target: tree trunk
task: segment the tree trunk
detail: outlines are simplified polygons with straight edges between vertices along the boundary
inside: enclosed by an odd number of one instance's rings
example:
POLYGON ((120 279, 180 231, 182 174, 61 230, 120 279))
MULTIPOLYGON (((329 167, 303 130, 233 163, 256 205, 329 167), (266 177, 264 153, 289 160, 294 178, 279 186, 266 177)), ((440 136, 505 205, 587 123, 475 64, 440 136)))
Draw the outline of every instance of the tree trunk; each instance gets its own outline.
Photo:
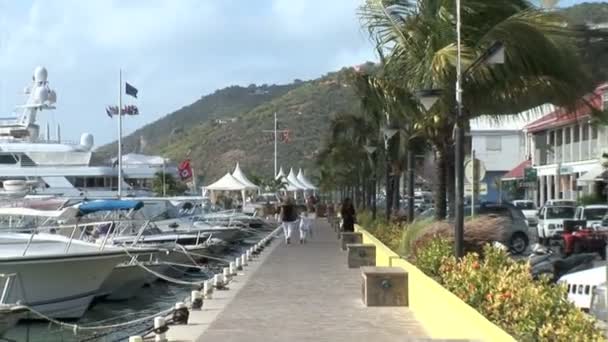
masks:
POLYGON ((407 185, 406 190, 407 188, 407 218, 408 222, 412 222, 414 218, 414 197, 415 191, 414 193, 415 181, 415 158, 414 153, 410 145, 407 152, 407 174, 406 181, 407 185))
POLYGON ((396 213, 397 211, 398 213, 400 206, 400 175, 397 174, 393 176, 394 183, 393 188, 393 207, 396 213))
POLYGON ((446 157, 444 153, 446 150, 440 147, 435 149, 435 162, 436 172, 437 178, 435 182, 434 196, 435 212, 435 218, 438 220, 444 220, 446 216, 446 157))
POLYGON ((386 180, 385 188, 386 194, 385 198, 386 212, 385 214, 387 223, 390 219, 391 210, 392 206, 392 190, 390 172, 390 162, 388 154, 388 150, 387 152, 386 157, 386 164, 385 168, 386 168, 385 172, 386 180))
POLYGON ((455 199, 455 188, 456 184, 455 179, 455 158, 454 149, 452 145, 447 145, 446 148, 445 153, 447 157, 446 160, 446 182, 447 198, 449 205, 448 214, 450 219, 455 219, 455 210, 456 206, 455 199))

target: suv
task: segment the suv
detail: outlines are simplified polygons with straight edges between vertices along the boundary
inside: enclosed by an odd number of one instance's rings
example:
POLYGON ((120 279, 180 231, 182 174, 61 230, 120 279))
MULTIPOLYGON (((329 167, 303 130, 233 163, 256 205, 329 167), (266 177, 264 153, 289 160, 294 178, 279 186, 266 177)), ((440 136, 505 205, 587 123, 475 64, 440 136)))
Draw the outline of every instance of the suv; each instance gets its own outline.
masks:
POLYGON ((529 227, 536 227, 538 223, 538 211, 536 207, 534 202, 530 200, 515 200, 511 202, 514 206, 521 210, 523 214, 526 218, 526 221, 529 227))
MULTIPOLYGON (((591 228, 597 230, 602 228, 602 222, 604 218, 608 212, 608 205, 604 204, 597 204, 595 205, 579 206, 576 210, 575 219, 580 220, 585 220, 587 228, 591 228)), ((603 227, 604 229, 608 227, 603 227)))
POLYGON ((508 203, 496 204, 498 203, 481 203, 475 212, 480 215, 491 215, 509 218, 511 224, 505 228, 505 234, 502 239, 502 242, 509 246, 511 250, 514 254, 520 254, 525 251, 529 243, 528 227, 527 225, 526 218, 520 209, 513 205, 508 203))
POLYGON ((545 243, 552 239, 559 238, 561 239, 561 235, 563 231, 563 221, 566 219, 574 219, 575 215, 576 207, 569 205, 555 205, 551 206, 543 206, 539 213, 537 229, 538 237, 540 243, 545 243))

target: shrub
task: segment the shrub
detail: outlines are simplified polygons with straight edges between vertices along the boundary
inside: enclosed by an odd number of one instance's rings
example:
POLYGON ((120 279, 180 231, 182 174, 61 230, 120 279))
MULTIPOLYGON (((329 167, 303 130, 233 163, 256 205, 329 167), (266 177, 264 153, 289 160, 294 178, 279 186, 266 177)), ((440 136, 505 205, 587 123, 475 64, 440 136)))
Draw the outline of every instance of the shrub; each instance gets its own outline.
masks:
POLYGON ((586 195, 583 195, 578 198, 577 203, 577 204, 582 206, 587 205, 600 204, 604 204, 606 200, 600 196, 596 194, 590 194, 586 195))
MULTIPOLYGON (((497 241, 502 241, 504 233, 504 227, 510 223, 508 219, 499 217, 487 216, 479 216, 465 222, 464 233, 464 246, 465 252, 471 252, 482 253, 484 245, 490 242, 497 241)), ((453 243, 454 239, 454 227, 452 223, 445 221, 438 221, 431 224, 422 234, 418 236, 412 244, 412 254, 418 254, 416 250, 424 246, 436 237, 440 237, 453 243)))
POLYGON ((515 261, 503 251, 487 245, 483 248, 483 259, 476 253, 470 253, 458 261, 453 255, 452 242, 442 237, 434 237, 418 248, 415 260, 416 266, 428 275, 434 278, 446 288, 500 327, 520 341, 604 341, 602 333, 593 320, 566 300, 566 291, 564 286, 551 284, 547 278, 537 281, 532 280, 528 263, 515 261))

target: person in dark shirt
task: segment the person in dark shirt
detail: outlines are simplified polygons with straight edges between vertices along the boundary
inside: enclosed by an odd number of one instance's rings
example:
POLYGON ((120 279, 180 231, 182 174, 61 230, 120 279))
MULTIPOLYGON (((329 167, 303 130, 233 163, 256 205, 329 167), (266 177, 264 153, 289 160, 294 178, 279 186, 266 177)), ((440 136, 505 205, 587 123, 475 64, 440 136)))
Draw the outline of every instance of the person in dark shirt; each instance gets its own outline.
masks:
POLYGON ((286 196, 286 197, 281 205, 280 211, 280 215, 281 223, 286 241, 287 244, 290 244, 291 235, 293 231, 297 226, 298 214, 295 205, 293 201, 290 197, 286 196))
POLYGON ((343 202, 341 209, 341 215, 343 223, 342 227, 343 231, 348 232, 354 232, 354 228, 355 220, 356 215, 354 207, 350 198, 346 198, 343 202))

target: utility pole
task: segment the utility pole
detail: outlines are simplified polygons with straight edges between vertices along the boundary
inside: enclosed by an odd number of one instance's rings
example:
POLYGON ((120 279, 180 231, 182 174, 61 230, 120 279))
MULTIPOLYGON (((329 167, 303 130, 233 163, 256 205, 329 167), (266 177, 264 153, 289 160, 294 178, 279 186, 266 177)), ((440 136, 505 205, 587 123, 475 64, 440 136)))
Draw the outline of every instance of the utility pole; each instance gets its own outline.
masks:
POLYGON ((457 60, 456 95, 457 115, 456 132, 455 171, 456 182, 455 195, 455 253, 457 258, 464 256, 464 205, 463 201, 464 197, 464 132, 462 106, 462 89, 461 40, 461 0, 456 0, 456 20, 457 42, 457 60))

